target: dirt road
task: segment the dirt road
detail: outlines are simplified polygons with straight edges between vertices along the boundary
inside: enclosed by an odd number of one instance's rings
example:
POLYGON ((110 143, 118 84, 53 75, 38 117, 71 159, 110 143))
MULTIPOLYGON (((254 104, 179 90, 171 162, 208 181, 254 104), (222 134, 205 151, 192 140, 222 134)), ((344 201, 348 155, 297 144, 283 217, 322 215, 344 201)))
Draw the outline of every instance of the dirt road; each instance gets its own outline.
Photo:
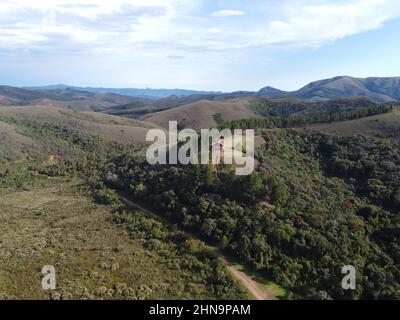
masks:
MULTIPOLYGON (((234 263, 229 260, 219 249, 214 247, 209 247, 214 249, 219 258, 226 266, 231 273, 257 300, 272 300, 273 298, 265 295, 258 287, 255 281, 250 277, 236 267, 234 263)), ((121 201, 130 207, 138 209, 150 217, 158 219, 166 220, 140 205, 131 201, 124 196, 120 195, 121 201)), ((198 238, 195 235, 185 232, 193 238, 198 238)))
POLYGON ((247 290, 254 296, 256 300, 270 300, 269 298, 265 296, 263 292, 259 289, 256 283, 248 276, 243 272, 237 269, 233 263, 225 259, 227 258, 219 252, 218 251, 220 259, 225 264, 232 275, 234 275, 241 284, 246 287, 247 290))

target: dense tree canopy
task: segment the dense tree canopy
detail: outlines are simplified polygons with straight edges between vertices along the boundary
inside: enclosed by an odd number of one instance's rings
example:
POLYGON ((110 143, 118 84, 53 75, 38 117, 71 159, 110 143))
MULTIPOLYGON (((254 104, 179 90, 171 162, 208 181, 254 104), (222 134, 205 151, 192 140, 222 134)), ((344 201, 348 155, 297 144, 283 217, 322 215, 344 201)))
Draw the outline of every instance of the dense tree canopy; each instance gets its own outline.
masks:
POLYGON ((344 138, 332 137, 314 133, 281 130, 274 132, 262 132, 266 144, 256 154, 260 164, 257 172, 245 177, 236 176, 232 167, 224 166, 216 170, 211 166, 151 166, 141 159, 130 156, 123 156, 110 163, 104 172, 118 176, 117 181, 109 181, 110 185, 127 193, 138 201, 145 203, 167 218, 201 235, 204 239, 227 249, 235 254, 244 262, 261 271, 299 296, 309 298, 383 298, 387 299, 400 298, 400 246, 399 241, 400 219, 399 211, 400 169, 399 146, 393 142, 370 139, 363 137, 344 138), (358 274, 358 286, 356 291, 344 291, 341 287, 341 267, 348 264, 356 266, 358 274))

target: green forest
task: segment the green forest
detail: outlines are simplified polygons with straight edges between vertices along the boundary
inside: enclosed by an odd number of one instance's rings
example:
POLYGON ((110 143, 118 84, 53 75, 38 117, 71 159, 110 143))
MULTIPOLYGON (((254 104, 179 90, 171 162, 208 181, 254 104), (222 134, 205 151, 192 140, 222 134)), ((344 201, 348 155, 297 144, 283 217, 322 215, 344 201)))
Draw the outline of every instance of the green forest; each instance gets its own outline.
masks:
MULTIPOLYGON (((227 121, 219 124, 220 128, 238 129, 277 128, 287 128, 304 126, 308 124, 327 123, 342 121, 353 120, 380 114, 389 113, 393 111, 393 104, 376 104, 370 103, 368 106, 347 111, 334 111, 327 113, 317 113, 293 115, 292 114, 281 116, 268 116, 255 118, 227 121)), ((279 109, 279 104, 274 106, 279 109)), ((293 104, 289 105, 293 108, 293 104)))
POLYGON ((236 255, 242 262, 250 265, 292 292, 290 298, 329 299, 400 299, 399 241, 400 229, 400 161, 399 146, 395 143, 363 137, 341 138, 309 132, 299 132, 292 130, 281 130, 276 132, 260 132, 266 142, 256 155, 260 165, 256 173, 243 177, 235 175, 232 166, 222 166, 216 171, 212 166, 149 166, 142 158, 129 155, 122 156, 109 163, 104 169, 103 181, 108 186, 122 191, 133 199, 145 204, 170 221, 178 223, 182 227, 198 234, 206 241, 216 245, 236 255), (358 279, 357 291, 344 291, 341 287, 341 267, 350 264, 356 266, 358 279))

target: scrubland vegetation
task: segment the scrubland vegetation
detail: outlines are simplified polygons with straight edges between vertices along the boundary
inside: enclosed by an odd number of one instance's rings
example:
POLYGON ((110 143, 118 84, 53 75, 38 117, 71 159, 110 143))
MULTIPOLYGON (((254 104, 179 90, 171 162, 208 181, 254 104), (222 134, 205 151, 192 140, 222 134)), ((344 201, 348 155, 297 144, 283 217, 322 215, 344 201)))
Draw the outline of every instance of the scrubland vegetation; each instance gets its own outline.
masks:
POLYGON ((1 239, 0 246, 0 299, 205 299, 243 299, 248 297, 246 292, 235 282, 221 263, 201 242, 190 239, 180 232, 146 216, 141 212, 124 206, 110 189, 91 193, 83 179, 70 174, 66 177, 49 177, 40 167, 28 166, 23 163, 9 164, 5 172, 1 171, 0 200, 1 239), (41 285, 41 267, 51 264, 55 266, 57 273, 57 289, 49 292, 43 291, 41 285))

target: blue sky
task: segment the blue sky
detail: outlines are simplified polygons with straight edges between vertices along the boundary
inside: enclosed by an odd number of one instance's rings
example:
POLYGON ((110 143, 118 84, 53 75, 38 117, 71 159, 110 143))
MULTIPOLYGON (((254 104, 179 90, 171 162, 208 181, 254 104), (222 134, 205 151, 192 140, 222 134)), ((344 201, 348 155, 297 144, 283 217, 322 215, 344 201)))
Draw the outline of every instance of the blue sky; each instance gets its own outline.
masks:
POLYGON ((400 76, 400 1, 394 0, 162 0, 0 0, 0 83, 19 86, 56 84, 61 83, 83 86, 175 88, 218 90, 228 91, 239 90, 256 90, 267 85, 287 90, 297 89, 311 81, 341 75, 348 75, 360 77, 375 76, 400 76))

